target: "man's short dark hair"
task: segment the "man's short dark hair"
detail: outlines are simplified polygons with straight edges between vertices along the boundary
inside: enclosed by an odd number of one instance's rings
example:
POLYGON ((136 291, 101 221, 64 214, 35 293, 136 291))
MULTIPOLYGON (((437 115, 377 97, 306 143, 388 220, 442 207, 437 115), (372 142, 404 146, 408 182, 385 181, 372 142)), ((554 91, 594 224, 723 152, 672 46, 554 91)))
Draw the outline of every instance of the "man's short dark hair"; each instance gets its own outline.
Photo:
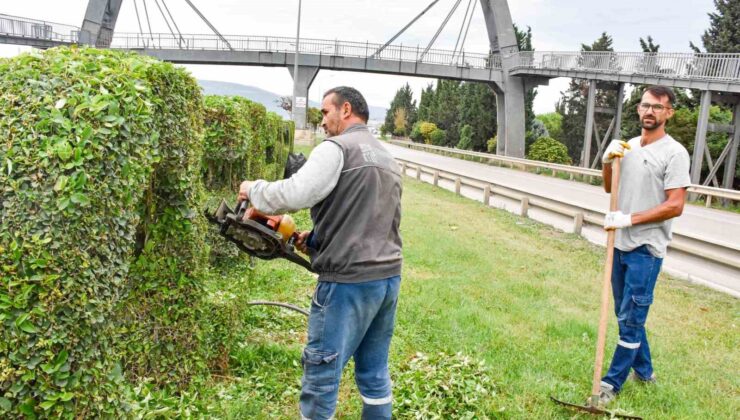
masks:
POLYGON ((335 94, 334 105, 338 108, 342 106, 344 102, 349 102, 351 106, 353 114, 358 115, 366 124, 369 118, 369 112, 367 102, 359 91, 351 87, 344 86, 340 86, 327 90, 323 96, 324 98, 331 94, 335 94))
POLYGON ((674 93, 672 89, 668 87, 664 86, 654 85, 655 86, 650 86, 645 89, 643 93, 649 92, 652 95, 660 99, 667 96, 669 103, 672 107, 676 99, 674 93))

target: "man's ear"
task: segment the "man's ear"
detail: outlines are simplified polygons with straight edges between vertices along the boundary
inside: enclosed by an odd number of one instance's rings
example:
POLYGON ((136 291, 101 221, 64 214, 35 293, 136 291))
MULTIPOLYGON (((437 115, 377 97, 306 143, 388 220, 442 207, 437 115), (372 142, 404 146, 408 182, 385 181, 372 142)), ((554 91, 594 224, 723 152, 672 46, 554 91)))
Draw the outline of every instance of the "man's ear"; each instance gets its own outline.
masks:
POLYGON ((349 117, 352 113, 351 104, 348 102, 344 102, 342 106, 342 117, 345 118, 349 117))

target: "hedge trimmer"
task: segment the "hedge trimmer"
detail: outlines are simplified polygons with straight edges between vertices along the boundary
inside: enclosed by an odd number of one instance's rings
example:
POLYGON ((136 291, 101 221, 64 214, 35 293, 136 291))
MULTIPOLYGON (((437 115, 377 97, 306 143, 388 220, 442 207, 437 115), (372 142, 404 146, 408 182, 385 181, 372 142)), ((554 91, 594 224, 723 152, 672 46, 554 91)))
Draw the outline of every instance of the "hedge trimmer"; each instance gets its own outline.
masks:
POLYGON ((262 259, 269 260, 277 258, 284 258, 313 272, 309 261, 294 252, 294 243, 297 237, 296 226, 291 216, 287 215, 278 215, 274 216, 266 215, 249 206, 249 200, 242 201, 237 204, 237 210, 233 211, 223 199, 216 211, 211 214, 207 209, 204 214, 210 222, 219 226, 219 233, 228 240, 233 243, 242 251, 252 256, 262 259))
MULTIPOLYGON (((219 226, 219 233, 228 240, 233 243, 242 251, 254 257, 267 260, 278 258, 284 258, 303 267, 312 272, 311 263, 294 252, 294 243, 297 237, 296 226, 291 216, 287 215, 270 216, 260 213, 253 207, 249 207, 249 201, 246 200, 238 203, 236 212, 229 207, 223 198, 216 212, 204 211, 206 217, 210 222, 219 226)), ((307 316, 309 312, 304 309, 286 303, 266 301, 254 301, 247 304, 252 305, 263 305, 278 306, 297 311, 307 316)))

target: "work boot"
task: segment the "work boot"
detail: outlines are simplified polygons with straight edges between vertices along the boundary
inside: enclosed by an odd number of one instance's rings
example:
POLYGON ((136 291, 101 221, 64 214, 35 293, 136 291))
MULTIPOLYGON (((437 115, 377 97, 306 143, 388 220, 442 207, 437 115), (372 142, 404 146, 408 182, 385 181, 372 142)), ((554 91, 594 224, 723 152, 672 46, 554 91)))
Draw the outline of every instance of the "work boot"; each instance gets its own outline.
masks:
POLYGON ((653 372, 649 378, 644 378, 639 375, 634 371, 632 371, 629 376, 627 380, 632 380, 638 383, 645 384, 654 384, 657 382, 657 378, 655 373, 653 372))
MULTIPOLYGON (((602 381, 600 385, 599 399, 598 404, 599 407, 603 408, 616 398, 617 394, 614 390, 612 385, 602 381)), ((592 406, 590 397, 585 404, 588 406, 592 406)))

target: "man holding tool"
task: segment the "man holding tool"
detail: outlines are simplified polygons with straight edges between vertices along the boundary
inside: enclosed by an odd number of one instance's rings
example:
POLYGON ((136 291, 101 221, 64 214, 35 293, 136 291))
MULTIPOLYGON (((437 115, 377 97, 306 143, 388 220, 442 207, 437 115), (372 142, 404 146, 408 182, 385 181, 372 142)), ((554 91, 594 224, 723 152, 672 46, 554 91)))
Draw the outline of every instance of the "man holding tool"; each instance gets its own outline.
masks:
POLYGON ((689 155, 685 148, 664 131, 666 123, 674 114, 673 103, 676 97, 671 89, 663 86, 651 86, 645 90, 637 110, 642 128, 642 135, 627 142, 613 139, 603 155, 603 171, 604 190, 611 193, 612 161, 617 157, 622 158, 618 194, 618 211, 608 212, 604 225, 605 230, 617 229, 611 280, 616 314, 619 327, 619 338, 609 370, 602 379, 599 398, 600 404, 606 405, 617 396, 632 369, 634 380, 651 384, 655 379, 646 332, 644 326, 653 297, 654 288, 671 235, 672 219, 682 214, 687 188, 691 183, 689 174, 690 162, 689 155))
POLYGON ((355 377, 363 402, 362 419, 390 419, 392 410, 391 383, 388 370, 388 352, 393 333, 402 264, 400 226, 401 173, 394 159, 367 129, 368 109, 366 101, 357 90, 347 87, 337 87, 326 92, 322 102, 322 127, 329 137, 314 149, 304 166, 289 179, 275 182, 246 181, 240 186, 239 200, 250 199, 255 208, 264 213, 273 214, 310 207, 313 231, 300 233, 295 246, 311 256, 312 269, 320 275, 312 301, 308 326, 308 341, 302 355, 303 373, 300 401, 301 419, 328 419, 333 417, 343 368, 352 357, 355 362, 355 377))

